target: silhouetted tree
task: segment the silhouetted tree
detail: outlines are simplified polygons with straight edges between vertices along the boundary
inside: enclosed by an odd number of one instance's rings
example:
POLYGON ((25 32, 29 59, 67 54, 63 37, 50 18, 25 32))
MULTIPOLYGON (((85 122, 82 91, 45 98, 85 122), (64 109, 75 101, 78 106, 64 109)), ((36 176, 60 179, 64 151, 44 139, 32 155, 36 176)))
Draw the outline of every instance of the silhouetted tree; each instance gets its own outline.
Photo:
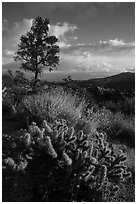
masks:
POLYGON ((58 54, 60 50, 58 45, 56 44, 58 40, 54 35, 50 36, 49 33, 49 20, 47 19, 42 19, 42 18, 38 16, 37 18, 33 20, 32 25, 30 29, 26 34, 21 36, 20 40, 20 44, 18 46, 18 51, 16 52, 14 57, 15 61, 17 60, 21 61, 21 66, 20 68, 25 70, 26 71, 30 71, 34 73, 34 83, 33 87, 35 91, 36 87, 36 86, 39 74, 41 74, 42 70, 44 66, 48 66, 49 67, 49 71, 51 71, 57 66, 59 62, 59 58, 58 54))

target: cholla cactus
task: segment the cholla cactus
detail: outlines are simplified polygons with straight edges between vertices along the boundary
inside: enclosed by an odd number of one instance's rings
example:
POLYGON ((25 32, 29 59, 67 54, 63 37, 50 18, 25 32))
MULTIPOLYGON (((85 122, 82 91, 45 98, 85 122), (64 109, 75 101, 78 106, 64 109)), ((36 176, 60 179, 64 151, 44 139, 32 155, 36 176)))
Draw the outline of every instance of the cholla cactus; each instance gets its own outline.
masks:
POLYGON ((50 137, 47 136, 44 141, 45 145, 46 148, 45 148, 48 154, 52 156, 53 158, 57 158, 57 153, 55 151, 51 141, 50 137))
POLYGON ((31 122, 33 123, 29 126, 28 131, 31 135, 31 136, 33 139, 34 140, 42 139, 43 137, 43 131, 41 131, 37 125, 35 124, 37 123, 31 122))
MULTIPOLYGON (((23 170, 25 170, 27 175, 29 174, 30 179, 34 178, 36 181, 34 187, 34 182, 32 181, 30 190, 35 188, 38 194, 41 185, 42 189, 40 195, 42 201, 58 201, 57 195, 61 195, 62 198, 65 197, 66 201, 102 201, 106 194, 106 192, 111 196, 115 196, 119 189, 118 184, 126 179, 126 178, 131 176, 131 173, 127 171, 127 167, 123 164, 126 158, 123 152, 117 156, 115 154, 112 146, 110 146, 106 139, 106 135, 102 133, 96 133, 93 138, 89 135, 85 135, 82 130, 76 132, 73 127, 68 127, 67 122, 64 120, 55 121, 50 127, 44 119, 40 129, 34 122, 28 127, 28 132, 23 133, 25 134, 27 139, 25 144, 27 149, 33 150, 33 155, 31 151, 26 152, 27 156, 25 158, 24 166, 23 170), (48 197, 44 196, 46 191, 48 193, 48 197), (52 200, 53 196, 55 200, 52 200)), ((13 160, 10 165, 14 167, 14 169, 18 170, 22 169, 16 166, 22 165, 20 163, 16 164, 13 160)))
POLYGON ((15 162, 12 158, 8 157, 8 158, 4 160, 5 166, 8 166, 11 170, 15 172, 24 171, 24 170, 26 167, 28 163, 26 160, 22 161, 20 161, 17 165, 15 162))

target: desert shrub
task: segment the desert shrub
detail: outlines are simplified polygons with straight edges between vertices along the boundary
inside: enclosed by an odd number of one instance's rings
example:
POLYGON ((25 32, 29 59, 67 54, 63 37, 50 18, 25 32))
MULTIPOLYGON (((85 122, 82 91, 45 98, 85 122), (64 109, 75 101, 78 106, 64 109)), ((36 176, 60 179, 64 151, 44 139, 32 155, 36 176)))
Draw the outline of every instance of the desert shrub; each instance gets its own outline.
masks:
POLYGON ((134 122, 134 118, 132 115, 131 117, 123 115, 121 112, 119 112, 115 114, 109 110, 104 108, 102 108, 95 112, 91 109, 89 110, 87 116, 86 114, 86 118, 92 118, 92 121, 97 125, 96 129, 100 132, 106 132, 108 136, 108 139, 113 142, 116 141, 118 141, 127 145, 130 147, 134 147, 135 145, 135 131, 134 122))
MULTIPOLYGON (((99 133, 88 135, 83 134, 81 129, 77 134, 73 127, 68 127, 66 120, 56 120, 50 125, 44 120, 40 128, 33 122, 28 128, 28 130, 22 130, 18 133, 18 137, 11 140, 11 138, 7 136, 3 137, 3 168, 4 168, 3 172, 4 178, 3 183, 11 183, 12 181, 11 187, 16 195, 20 194, 17 190, 21 190, 20 183, 23 181, 19 178, 23 176, 26 187, 28 197, 26 201, 30 200, 34 202, 37 201, 42 201, 46 202, 57 201, 87 201, 91 202, 96 201, 104 201, 107 196, 114 198, 120 189, 120 185, 126 181, 126 179, 131 177, 131 175, 124 163, 127 159, 122 151, 116 156, 114 152, 113 146, 108 144, 106 135, 99 133)), ((20 196, 20 202, 23 199, 24 191, 20 196)), ((7 197, 2 198, 6 201, 7 197)), ((19 198, 14 199, 14 201, 19 198)))
POLYGON ((84 99, 79 100, 79 98, 76 94, 74 95, 70 92, 64 91, 62 87, 58 87, 56 88, 52 88, 43 93, 43 92, 33 95, 25 97, 22 104, 20 104, 18 113, 19 112, 20 113, 22 108, 22 113, 23 115, 26 111, 28 113, 28 117, 33 121, 40 122, 46 117, 49 122, 58 118, 68 119, 67 120, 72 124, 73 122, 73 124, 77 123, 77 120, 81 117, 82 113, 83 112, 86 105, 84 99))
POLYGON ((16 87, 8 88, 6 90, 6 94, 3 98, 2 103, 2 111, 3 117, 5 116, 9 116, 7 115, 11 116, 15 115, 16 111, 17 112, 16 108, 20 103, 24 97, 28 94, 28 90, 25 88, 18 86, 14 86, 16 87))
POLYGON ((2 86, 5 87, 10 88, 21 85, 24 86, 29 84, 29 79, 26 78, 24 72, 23 72, 19 70, 14 73, 10 70, 7 71, 7 72, 2 75, 2 86))
POLYGON ((110 110, 114 113, 119 112, 119 109, 118 104, 112 101, 107 101, 107 103, 106 101, 104 105, 105 107, 105 108, 110 110))
POLYGON ((124 101, 120 101, 118 102, 118 106, 122 113, 126 115, 134 115, 135 113, 135 97, 131 98, 126 97, 124 101))
POLYGON ((118 116, 115 116, 113 121, 111 121, 110 125, 107 129, 107 132, 112 139, 117 140, 118 140, 123 143, 129 146, 130 147, 135 147, 135 128, 133 124, 128 119, 118 118, 118 116))
POLYGON ((112 119, 114 116, 114 114, 109 110, 103 107, 104 108, 98 108, 98 110, 90 109, 87 110, 86 115, 87 120, 91 119, 92 117, 92 121, 95 121, 93 122, 97 123, 97 130, 101 132, 105 131, 108 127, 109 126, 111 121, 112 121, 112 119))
POLYGON ((2 80, 3 86, 3 90, 6 90, 3 93, 3 97, 2 106, 3 116, 7 115, 11 115, 15 113, 16 111, 16 105, 20 103, 25 95, 27 95, 30 89, 29 82, 29 80, 25 78, 24 73, 20 71, 17 71, 13 74, 11 70, 8 70, 8 72, 4 74, 3 73, 2 80))
POLYGON ((14 79, 14 85, 18 85, 16 86, 20 85, 21 86, 22 85, 27 86, 25 85, 29 85, 29 81, 25 76, 24 72, 23 72, 19 70, 15 72, 14 79))
POLYGON ((124 99, 122 100, 120 100, 116 102, 111 100, 112 101, 102 102, 101 101, 100 105, 105 107, 105 108, 110 110, 114 113, 122 112, 121 113, 128 116, 136 114, 135 113, 135 99, 133 96, 132 98, 124 97, 124 99))
POLYGON ((14 104, 19 104, 23 99, 23 98, 29 94, 29 87, 24 87, 19 85, 15 87, 10 90, 10 94, 12 95, 12 98, 14 102, 14 104))

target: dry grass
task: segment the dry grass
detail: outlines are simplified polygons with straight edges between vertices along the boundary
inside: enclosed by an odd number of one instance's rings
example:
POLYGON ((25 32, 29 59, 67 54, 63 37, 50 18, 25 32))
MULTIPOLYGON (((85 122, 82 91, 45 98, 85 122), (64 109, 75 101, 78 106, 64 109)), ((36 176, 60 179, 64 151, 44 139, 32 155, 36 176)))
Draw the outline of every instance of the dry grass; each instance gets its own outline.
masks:
POLYGON ((35 118, 36 117, 45 118, 50 122, 51 122, 56 119, 61 119, 59 118, 65 119, 70 122, 70 123, 75 124, 77 123, 78 119, 80 119, 85 108, 86 107, 84 99, 78 99, 80 98, 76 95, 74 95, 70 92, 64 91, 63 88, 59 87, 53 89, 53 88, 49 90, 44 93, 40 93, 36 95, 28 96, 23 100, 23 104, 25 107, 29 112, 31 116, 35 118))

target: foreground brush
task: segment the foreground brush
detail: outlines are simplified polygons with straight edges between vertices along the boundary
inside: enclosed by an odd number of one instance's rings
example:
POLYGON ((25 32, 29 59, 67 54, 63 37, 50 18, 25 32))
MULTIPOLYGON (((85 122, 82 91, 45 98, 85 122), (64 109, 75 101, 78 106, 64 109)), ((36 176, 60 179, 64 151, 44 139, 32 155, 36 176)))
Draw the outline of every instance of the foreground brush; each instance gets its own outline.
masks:
POLYGON ((66 201, 70 202, 75 201, 83 201, 90 202, 105 201, 106 197, 115 197, 120 189, 119 185, 125 182, 131 175, 124 163, 127 159, 122 151, 116 155, 114 151, 113 146, 108 143, 106 135, 97 132, 93 135, 85 135, 82 130, 76 132, 73 127, 68 127, 67 121, 63 120, 56 121, 51 125, 48 124, 45 119, 39 128, 34 121, 28 128, 28 130, 21 130, 18 134, 16 138, 12 139, 8 136, 3 139, 3 175, 6 182, 10 175, 13 181, 13 187, 16 181, 16 192, 21 184, 19 178, 23 175, 27 191, 30 192, 31 201, 59 201, 66 201))

